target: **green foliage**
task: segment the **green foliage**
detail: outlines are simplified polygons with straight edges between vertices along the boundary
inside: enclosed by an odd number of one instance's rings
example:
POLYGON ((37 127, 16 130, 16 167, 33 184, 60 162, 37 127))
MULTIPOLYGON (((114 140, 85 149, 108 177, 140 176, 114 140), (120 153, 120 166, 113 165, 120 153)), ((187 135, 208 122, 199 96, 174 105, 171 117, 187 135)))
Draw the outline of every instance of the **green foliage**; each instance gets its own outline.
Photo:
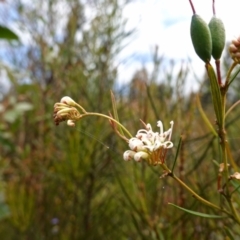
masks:
POLYGON ((194 215, 198 217, 209 218, 224 218, 224 216, 213 215, 201 213, 201 212, 192 211, 188 209, 183 208, 171 203, 168 204, 171 205, 177 208, 190 214, 194 215))
MULTIPOLYGON (((1 166, 0 237, 7 240, 18 239, 54 239, 162 239, 223 239, 223 236, 237 236, 238 228, 230 218, 219 219, 195 218, 168 205, 169 202, 196 212, 205 212, 208 216, 219 215, 217 211, 209 209, 201 204, 170 178, 158 178, 163 174, 158 167, 149 166, 145 163, 126 162, 122 161, 122 154, 129 146, 116 136, 107 122, 95 117, 82 119, 74 128, 70 128, 64 123, 54 127, 52 116, 54 103, 63 96, 69 95, 89 111, 97 111, 107 113, 112 110, 110 90, 114 88, 118 70, 114 62, 117 53, 122 49, 125 38, 131 36, 131 32, 124 32, 124 21, 121 17, 122 5, 116 0, 91 1, 94 6, 96 2, 96 14, 92 19, 88 19, 88 29, 84 24, 86 17, 84 4, 80 1, 63 1, 53 0, 44 5, 41 0, 17 6, 20 12, 19 24, 28 28, 35 46, 29 47, 26 54, 22 53, 21 59, 17 58, 21 47, 17 48, 17 53, 11 56, 15 65, 15 69, 6 69, 12 85, 10 91, 4 95, 0 107, 0 159, 1 166), (55 34, 57 23, 63 16, 67 19, 62 29, 64 37, 60 41, 55 34), (59 4, 64 4, 66 12, 57 11, 59 4), (38 29, 35 22, 39 23, 38 29)), ((178 150, 178 156, 175 160, 176 148, 168 153, 167 163, 173 167, 176 174, 202 196, 214 201, 219 201, 219 194, 216 186, 218 170, 213 163, 213 159, 220 164, 220 153, 217 139, 202 120, 195 101, 197 93, 186 95, 184 91, 189 70, 189 66, 183 64, 176 74, 176 66, 173 60, 167 68, 155 49, 153 65, 154 72, 150 74, 144 69, 138 70, 128 87, 129 95, 117 91, 114 107, 119 111, 114 113, 134 135, 142 126, 139 118, 154 125, 160 118, 166 125, 173 119, 175 123, 173 141, 176 147, 181 135, 181 146, 178 150)), ((239 144, 236 140, 239 136, 239 111, 236 107, 229 115, 226 121, 234 159, 239 159, 239 144)), ((212 107, 206 99, 211 94, 204 81, 200 94, 205 116, 213 123, 215 118, 212 107)), ((240 91, 237 84, 235 95, 240 91)), ((239 206, 239 201, 235 200, 235 204, 239 206)))
POLYGON ((19 39, 17 35, 12 31, 8 28, 4 26, 1 26, 0 24, 0 39, 5 39, 9 41, 10 40, 17 40, 19 39))

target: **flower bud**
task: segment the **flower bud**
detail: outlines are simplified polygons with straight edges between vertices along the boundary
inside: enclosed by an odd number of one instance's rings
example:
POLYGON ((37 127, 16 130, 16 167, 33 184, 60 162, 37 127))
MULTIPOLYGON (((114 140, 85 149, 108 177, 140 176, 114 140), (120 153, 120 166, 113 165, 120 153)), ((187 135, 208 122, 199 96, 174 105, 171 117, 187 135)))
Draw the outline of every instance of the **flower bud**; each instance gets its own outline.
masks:
POLYGON ((64 96, 61 100, 61 101, 59 102, 64 103, 70 106, 76 106, 76 102, 71 98, 67 96, 64 96))
POLYGON ((149 154, 145 152, 139 151, 141 152, 137 152, 134 156, 134 160, 138 162, 140 162, 142 160, 147 160, 149 156, 149 154))
POLYGON ((234 61, 240 63, 240 37, 239 37, 236 39, 232 40, 232 42, 229 47, 229 52, 231 56, 234 61))
POLYGON ((72 120, 68 120, 67 123, 68 126, 75 127, 75 122, 72 120))
POLYGON ((142 147, 144 146, 143 142, 137 138, 131 138, 129 141, 129 146, 131 150, 138 151, 143 149, 142 147))
POLYGON ((205 63, 209 62, 211 58, 212 48, 212 43, 211 34, 209 28, 207 24, 199 15, 195 14, 192 17, 190 31, 191 35, 191 39, 196 53, 205 63))
POLYGON ((130 150, 126 150, 128 151, 125 151, 123 155, 123 159, 126 161, 129 161, 133 159, 135 154, 137 153, 135 152, 130 150))
POLYGON ((214 16, 213 16, 208 25, 211 33, 212 43, 212 55, 215 60, 221 59, 220 58, 225 45, 225 38, 226 40, 225 34, 225 30, 223 22, 222 23, 221 19, 217 18, 214 16))

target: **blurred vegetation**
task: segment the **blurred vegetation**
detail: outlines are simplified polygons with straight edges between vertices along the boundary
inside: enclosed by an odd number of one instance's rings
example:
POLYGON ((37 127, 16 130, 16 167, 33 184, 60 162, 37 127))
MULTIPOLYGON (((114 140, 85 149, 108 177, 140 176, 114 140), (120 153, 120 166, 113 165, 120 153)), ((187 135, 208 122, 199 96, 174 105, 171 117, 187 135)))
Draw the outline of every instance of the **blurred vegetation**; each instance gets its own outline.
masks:
MULTIPOLYGON (((136 70, 135 76, 129 76, 129 84, 122 89, 116 87, 118 72, 116 57, 132 35, 133 31, 125 32, 126 21, 122 16, 122 11, 127 2, 116 0, 94 0, 85 2, 74 0, 55 0, 26 2, 20 0, 15 2, 11 1, 11 7, 17 17, 17 26, 24 38, 19 42, 9 42, 5 50, 11 65, 1 62, 1 68, 12 83, 9 91, 1 90, 0 115, 0 161, 1 167, 0 222, 0 237, 5 240, 22 239, 40 240, 47 239, 180 239, 228 239, 223 236, 237 233, 238 229, 230 219, 213 220, 191 216, 168 205, 169 202, 197 211, 212 213, 208 208, 200 204, 171 179, 166 178, 160 179, 162 172, 156 167, 151 167, 144 163, 124 162, 121 155, 129 147, 116 136, 107 122, 97 118, 84 119, 74 128, 67 127, 66 124, 54 125, 52 118, 54 103, 67 94, 88 110, 107 114, 111 109, 110 90, 115 89, 120 120, 133 134, 142 127, 139 118, 154 125, 160 118, 167 127, 171 119, 175 121, 173 139, 176 146, 182 134, 184 140, 174 172, 202 196, 215 202, 222 201, 217 190, 217 169, 212 160, 220 161, 218 141, 203 122, 197 108, 196 96, 200 95, 202 106, 213 123, 215 119, 213 112, 207 77, 199 78, 201 85, 199 93, 185 94, 186 80, 189 76, 189 63, 184 63, 177 69, 174 60, 167 64, 165 59, 159 56, 157 47, 153 55, 153 72, 149 72, 144 68, 136 70)), ((238 144, 240 123, 238 120, 240 112, 237 107, 228 117, 227 122, 230 144, 233 157, 239 165, 239 148, 238 144)), ((229 103, 239 100, 240 81, 235 81, 231 94, 229 103)), ((176 150, 171 150, 168 156, 169 166, 173 161, 176 150)), ((228 56, 223 64, 228 65, 228 56)))

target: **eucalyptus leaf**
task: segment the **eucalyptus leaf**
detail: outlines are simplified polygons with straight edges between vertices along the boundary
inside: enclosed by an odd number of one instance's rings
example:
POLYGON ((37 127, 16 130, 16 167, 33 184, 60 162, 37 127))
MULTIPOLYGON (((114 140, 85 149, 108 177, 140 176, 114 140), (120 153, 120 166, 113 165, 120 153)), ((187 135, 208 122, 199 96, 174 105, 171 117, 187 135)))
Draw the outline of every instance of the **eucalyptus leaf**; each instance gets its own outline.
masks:
POLYGON ((171 203, 168 203, 168 204, 173 206, 190 214, 201 217, 208 218, 225 218, 224 216, 212 215, 198 212, 190 210, 183 208, 171 203))

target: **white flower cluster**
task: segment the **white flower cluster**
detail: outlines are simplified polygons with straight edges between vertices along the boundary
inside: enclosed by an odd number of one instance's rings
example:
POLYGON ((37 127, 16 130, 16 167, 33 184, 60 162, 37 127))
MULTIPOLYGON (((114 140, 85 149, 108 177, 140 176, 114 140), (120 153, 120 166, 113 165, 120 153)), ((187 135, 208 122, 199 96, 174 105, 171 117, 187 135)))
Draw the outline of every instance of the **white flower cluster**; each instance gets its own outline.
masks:
POLYGON ((157 125, 160 129, 160 132, 153 132, 150 124, 146 124, 146 129, 141 129, 137 132, 136 137, 134 137, 129 140, 129 144, 130 150, 125 151, 123 155, 123 160, 128 161, 133 159, 138 162, 142 160, 148 160, 149 163, 155 165, 163 163, 166 155, 167 149, 172 148, 174 144, 170 141, 171 139, 172 132, 173 126, 173 121, 170 122, 171 127, 167 131, 163 132, 163 125, 161 121, 157 121, 157 125))

